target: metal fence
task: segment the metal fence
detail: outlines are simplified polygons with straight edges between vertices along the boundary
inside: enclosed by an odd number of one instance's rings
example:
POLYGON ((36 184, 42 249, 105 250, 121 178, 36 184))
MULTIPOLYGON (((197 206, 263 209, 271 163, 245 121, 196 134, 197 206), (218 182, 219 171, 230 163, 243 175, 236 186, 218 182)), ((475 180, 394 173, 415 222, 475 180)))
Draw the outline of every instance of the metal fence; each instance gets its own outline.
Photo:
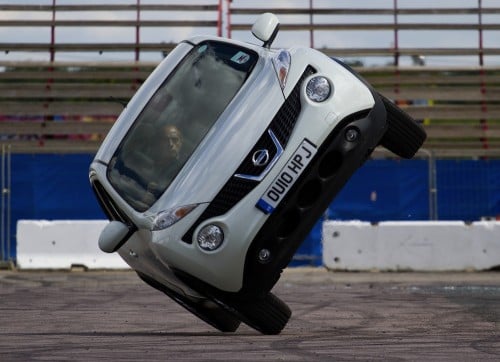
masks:
POLYGON ((11 247, 11 178, 11 158, 10 147, 2 144, 0 173, 1 193, 0 216, 0 267, 2 263, 7 263, 12 260, 14 256, 14 252, 11 247))

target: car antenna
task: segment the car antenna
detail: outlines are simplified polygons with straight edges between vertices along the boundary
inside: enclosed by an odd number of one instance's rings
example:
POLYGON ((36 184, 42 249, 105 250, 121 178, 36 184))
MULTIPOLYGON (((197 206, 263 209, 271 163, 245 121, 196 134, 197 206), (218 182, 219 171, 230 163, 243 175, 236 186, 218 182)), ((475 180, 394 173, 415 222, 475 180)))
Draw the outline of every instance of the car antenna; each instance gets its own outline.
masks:
POLYGON ((109 96, 108 99, 112 102, 121 104, 124 107, 122 108, 126 108, 128 104, 128 101, 122 99, 116 98, 112 96, 109 96))

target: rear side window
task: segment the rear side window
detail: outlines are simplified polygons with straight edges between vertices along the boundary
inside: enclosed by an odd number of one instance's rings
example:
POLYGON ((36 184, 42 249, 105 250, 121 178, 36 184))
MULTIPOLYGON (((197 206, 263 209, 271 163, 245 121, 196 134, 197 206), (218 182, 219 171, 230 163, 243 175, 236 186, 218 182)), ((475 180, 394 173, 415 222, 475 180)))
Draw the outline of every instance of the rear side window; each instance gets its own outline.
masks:
POLYGON ((207 133, 247 79, 258 60, 258 55, 251 50, 223 42, 207 41, 195 46, 168 77, 151 98, 117 149, 108 167, 108 178, 119 194, 136 210, 145 211, 157 200, 170 184, 207 133))

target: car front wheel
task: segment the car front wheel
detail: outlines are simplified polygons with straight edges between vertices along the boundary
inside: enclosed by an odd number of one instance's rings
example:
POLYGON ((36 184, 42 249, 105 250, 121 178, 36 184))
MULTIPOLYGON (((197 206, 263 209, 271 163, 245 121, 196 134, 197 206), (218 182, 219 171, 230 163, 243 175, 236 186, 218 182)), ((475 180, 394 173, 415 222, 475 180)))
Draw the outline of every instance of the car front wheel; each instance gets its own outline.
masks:
POLYGON ((240 320, 235 317, 234 314, 221 307, 217 304, 208 299, 204 301, 196 302, 189 298, 160 283, 146 275, 138 272, 138 276, 149 285, 158 290, 164 293, 180 305, 205 322, 222 332, 235 332, 240 324, 240 320))
POLYGON ((262 333, 268 335, 274 335, 279 334, 286 325, 291 316, 292 313, 288 305, 272 293, 268 293, 263 297, 254 298, 244 301, 232 302, 226 305, 233 310, 233 311, 244 323, 262 333))

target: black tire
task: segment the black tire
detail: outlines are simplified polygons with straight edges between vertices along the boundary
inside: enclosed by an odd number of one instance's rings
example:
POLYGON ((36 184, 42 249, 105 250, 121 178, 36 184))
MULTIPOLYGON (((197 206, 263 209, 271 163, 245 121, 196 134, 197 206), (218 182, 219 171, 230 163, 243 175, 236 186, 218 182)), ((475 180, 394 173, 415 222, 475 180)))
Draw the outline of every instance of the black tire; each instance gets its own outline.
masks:
POLYGON ((286 325, 291 316, 292 313, 288 305, 272 293, 267 293, 265 297, 248 301, 236 303, 230 306, 235 310, 237 315, 244 323, 262 333, 268 335, 275 335, 280 333, 286 325))
POLYGON ((208 300, 202 303, 195 303, 179 294, 172 291, 170 293, 165 293, 175 301, 200 319, 222 332, 235 332, 240 324, 242 322, 231 313, 222 308, 215 303, 208 300))
POLYGON ((379 94, 383 102, 387 112, 387 119, 388 127, 386 132, 379 143, 387 149, 397 155, 403 158, 409 159, 413 157, 424 142, 426 138, 426 133, 422 126, 419 124, 411 117, 383 95, 379 94))
POLYGON ((141 273, 137 273, 141 279, 149 285, 165 294, 180 305, 205 322, 222 332, 235 332, 239 326, 241 322, 233 313, 231 313, 214 302, 208 299, 199 302, 195 302, 192 300, 160 283, 146 275, 141 273))

